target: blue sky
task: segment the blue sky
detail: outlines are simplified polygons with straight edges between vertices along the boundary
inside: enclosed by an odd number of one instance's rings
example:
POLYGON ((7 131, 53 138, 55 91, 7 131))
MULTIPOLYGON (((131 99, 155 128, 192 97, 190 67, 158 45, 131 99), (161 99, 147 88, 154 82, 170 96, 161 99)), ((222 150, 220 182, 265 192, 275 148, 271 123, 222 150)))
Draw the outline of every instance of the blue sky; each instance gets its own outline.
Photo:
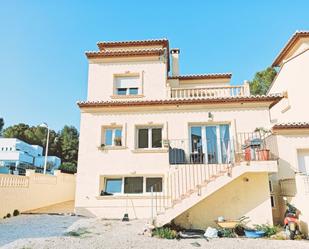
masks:
POLYGON ((59 130, 66 124, 73 125, 79 128, 79 110, 76 105, 76 100, 85 100, 87 91, 87 61, 83 51, 96 49, 96 42, 102 40, 120 40, 145 39, 167 37, 170 41, 170 46, 181 48, 180 61, 180 69, 183 74, 196 73, 233 72, 232 84, 240 84, 246 79, 251 79, 256 71, 264 69, 270 64, 291 35, 297 30, 309 29, 309 1, 285 1, 184 1, 128 1, 15 1, 1 1, 0 17, 0 116, 4 117, 6 126, 22 122, 32 125, 47 122, 54 130, 59 130))

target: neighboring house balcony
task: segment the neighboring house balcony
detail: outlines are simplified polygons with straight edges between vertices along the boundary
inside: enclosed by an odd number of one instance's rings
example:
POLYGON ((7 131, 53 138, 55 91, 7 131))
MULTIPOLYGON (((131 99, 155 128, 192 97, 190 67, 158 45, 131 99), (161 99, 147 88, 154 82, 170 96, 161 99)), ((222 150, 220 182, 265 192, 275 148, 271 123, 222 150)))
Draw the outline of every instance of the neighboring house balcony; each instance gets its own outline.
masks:
POLYGON ((186 87, 182 87, 168 88, 167 93, 167 97, 170 99, 179 99, 186 98, 190 99, 211 98, 237 97, 250 96, 250 90, 249 85, 250 84, 246 83, 243 85, 233 86, 211 87, 194 87, 190 88, 186 87))

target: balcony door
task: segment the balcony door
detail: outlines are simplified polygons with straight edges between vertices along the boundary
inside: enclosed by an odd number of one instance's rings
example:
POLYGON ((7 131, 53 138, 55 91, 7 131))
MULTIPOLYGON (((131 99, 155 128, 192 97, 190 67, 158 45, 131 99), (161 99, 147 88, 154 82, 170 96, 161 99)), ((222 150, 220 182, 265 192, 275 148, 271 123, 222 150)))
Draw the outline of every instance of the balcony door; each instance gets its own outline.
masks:
POLYGON ((221 124, 219 125, 191 126, 190 130, 190 143, 191 147, 190 161, 194 163, 202 163, 213 164, 228 163, 230 160, 230 126, 226 124, 221 124))

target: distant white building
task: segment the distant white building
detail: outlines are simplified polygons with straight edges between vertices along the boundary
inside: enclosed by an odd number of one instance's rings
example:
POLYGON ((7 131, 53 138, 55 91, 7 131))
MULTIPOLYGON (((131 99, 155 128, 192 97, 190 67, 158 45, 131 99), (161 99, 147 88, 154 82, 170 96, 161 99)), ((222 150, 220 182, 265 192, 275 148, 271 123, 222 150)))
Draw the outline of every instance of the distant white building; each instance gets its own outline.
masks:
MULTIPOLYGON (((44 161, 45 157, 43 155, 43 148, 38 145, 31 145, 21 140, 14 138, 0 138, 0 173, 22 173, 27 168, 42 169, 44 165, 44 161)), ((61 162, 61 159, 55 156, 48 156, 47 161, 51 168, 48 170, 52 171, 60 166, 61 162)))

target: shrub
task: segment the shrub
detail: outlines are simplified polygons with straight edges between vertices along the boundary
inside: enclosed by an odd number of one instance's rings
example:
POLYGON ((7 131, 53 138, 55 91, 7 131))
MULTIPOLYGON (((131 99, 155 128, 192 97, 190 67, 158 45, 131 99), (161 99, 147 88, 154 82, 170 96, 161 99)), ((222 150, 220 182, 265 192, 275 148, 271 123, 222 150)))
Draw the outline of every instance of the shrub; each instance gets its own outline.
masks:
POLYGON ((167 227, 160 227, 162 228, 157 228, 153 230, 152 235, 153 236, 161 238, 170 239, 175 239, 177 235, 177 232, 176 231, 171 229, 167 227))
POLYGON ((58 169, 61 170, 62 174, 63 173, 75 174, 77 171, 77 166, 73 163, 67 162, 63 162, 59 167, 58 169))
POLYGON ((78 228, 77 230, 73 230, 65 233, 64 235, 67 236, 76 237, 80 237, 86 234, 87 234, 91 233, 84 228, 78 228))
POLYGON ((276 234, 277 233, 281 230, 281 227, 279 226, 274 226, 267 224, 263 224, 261 225, 254 225, 255 229, 261 231, 265 232, 265 234, 268 238, 269 237, 276 234))
POLYGON ((11 214, 9 213, 5 216, 8 218, 12 217, 11 216, 11 214))
POLYGON ((16 208, 13 212, 13 216, 18 216, 20 213, 16 208))
POLYGON ((234 229, 224 228, 220 230, 219 229, 218 235, 220 235, 219 237, 234 238, 237 236, 235 234, 233 230, 234 229))

